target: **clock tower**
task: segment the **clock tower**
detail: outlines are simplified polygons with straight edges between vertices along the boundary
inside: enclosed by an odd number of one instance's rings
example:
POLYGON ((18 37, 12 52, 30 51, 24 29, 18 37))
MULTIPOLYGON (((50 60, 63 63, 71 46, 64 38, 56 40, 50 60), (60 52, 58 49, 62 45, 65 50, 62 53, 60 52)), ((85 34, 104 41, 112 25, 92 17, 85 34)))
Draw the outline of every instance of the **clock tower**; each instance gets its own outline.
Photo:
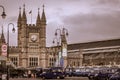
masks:
POLYGON ((20 8, 18 20, 17 25, 18 23, 18 46, 20 49, 21 53, 19 58, 20 60, 19 65, 25 67, 25 68, 30 67, 47 67, 47 66, 46 62, 47 64, 46 49, 46 18, 44 10, 44 6, 43 5, 43 9, 41 17, 40 16, 39 10, 38 8, 38 13, 36 21, 36 24, 27 24, 27 19, 25 10, 25 6, 24 4, 23 13, 21 16, 21 8, 20 8))

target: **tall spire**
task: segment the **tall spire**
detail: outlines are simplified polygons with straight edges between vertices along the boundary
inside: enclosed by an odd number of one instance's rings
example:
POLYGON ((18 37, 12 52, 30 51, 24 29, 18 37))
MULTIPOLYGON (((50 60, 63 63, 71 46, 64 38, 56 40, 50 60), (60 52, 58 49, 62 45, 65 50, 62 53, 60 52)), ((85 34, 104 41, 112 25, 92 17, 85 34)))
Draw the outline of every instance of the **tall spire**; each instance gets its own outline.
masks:
POLYGON ((40 18, 39 11, 39 7, 38 10, 38 14, 36 22, 37 27, 39 24, 40 26, 40 18))
POLYGON ((46 23, 46 18, 45 14, 44 9, 45 6, 43 4, 43 9, 41 21, 46 23))
POLYGON ((6 43, 5 38, 3 32, 3 25, 2 28, 1 40, 2 43, 6 43))
POLYGON ((25 4, 22 6, 24 7, 23 10, 22 21, 25 21, 26 24, 27 20, 25 10, 25 4))
POLYGON ((21 8, 20 6, 19 11, 18 22, 19 25, 21 22, 21 8))

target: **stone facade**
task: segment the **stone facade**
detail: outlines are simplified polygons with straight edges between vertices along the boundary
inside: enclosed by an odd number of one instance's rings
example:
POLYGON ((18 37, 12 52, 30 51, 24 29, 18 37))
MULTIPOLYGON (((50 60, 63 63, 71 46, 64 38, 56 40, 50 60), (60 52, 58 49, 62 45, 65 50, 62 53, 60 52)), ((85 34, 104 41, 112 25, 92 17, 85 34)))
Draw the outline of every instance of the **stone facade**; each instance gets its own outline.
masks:
MULTIPOLYGON (((67 51, 68 52, 66 56, 66 53, 64 58, 63 56, 64 62, 64 67, 78 67, 83 66, 100 65, 117 65, 115 64, 119 65, 120 63, 120 51, 119 53, 120 47, 120 39, 106 40, 102 41, 90 42, 86 43, 68 44, 67 46, 67 43, 65 35, 61 35, 61 43, 62 47, 60 46, 58 46, 46 47, 46 18, 44 10, 44 7, 43 9, 41 17, 38 8, 38 13, 37 17, 36 24, 27 24, 27 19, 26 14, 25 7, 24 5, 22 16, 21 13, 21 9, 20 9, 17 23, 18 29, 18 37, 17 41, 18 45, 16 46, 9 46, 9 56, 10 60, 16 65, 16 67, 32 68, 39 67, 45 68, 46 67, 51 67, 56 66, 56 61, 59 60, 59 52, 65 53, 63 52, 67 51)), ((6 43, 3 33, 3 29, 2 32, 0 40, 0 48, 2 44, 2 43, 6 43)), ((1 51, 0 49, 0 53, 1 55, 1 51)))
POLYGON ((23 9, 23 13, 21 16, 21 11, 19 12, 18 23, 17 21, 18 27, 18 48, 20 48, 20 50, 18 60, 19 64, 18 65, 26 68, 27 67, 46 67, 49 66, 45 63, 47 63, 46 52, 46 18, 44 10, 44 7, 43 10, 42 14, 40 19, 40 15, 39 10, 38 8, 38 13, 36 21, 36 24, 27 24, 27 19, 25 10, 25 6, 23 9))
MULTIPOLYGON (((21 7, 20 9, 17 23, 18 31, 18 38, 17 40, 18 46, 9 46, 9 57, 12 62, 18 67, 23 67, 27 68, 32 67, 42 67, 44 68, 48 66, 47 62, 48 60, 47 61, 46 46, 46 18, 44 10, 44 7, 43 9, 41 17, 40 16, 39 10, 38 8, 38 13, 36 21, 36 24, 27 24, 27 18, 25 8, 25 4, 24 6, 22 15, 21 12, 21 7)), ((1 39, 2 41, 2 37, 1 35, 1 39)))
MULTIPOLYGON (((70 57, 69 58, 68 62, 71 58, 72 60, 70 62, 74 61, 72 65, 72 66, 77 67, 79 66, 77 65, 75 64, 81 64, 80 66, 120 66, 120 39, 114 39, 110 40, 98 41, 85 43, 71 44, 68 45, 68 55, 73 55, 70 57), (81 57, 76 56, 78 55, 81 57), (79 63, 77 62, 81 62, 82 63, 79 63), (70 53, 73 52, 72 54, 70 53), (82 58, 82 61, 81 60, 82 58)), ((67 64, 70 65, 72 64, 67 64)))
MULTIPOLYGON (((66 49, 67 51, 67 43, 65 37, 64 32, 63 30, 63 35, 61 35, 62 49, 60 46, 48 47, 46 47, 46 18, 44 10, 44 6, 43 8, 41 17, 39 11, 39 9, 38 8, 38 13, 36 21, 36 24, 27 24, 27 18, 25 8, 25 4, 24 6, 22 15, 21 12, 21 7, 20 9, 17 23, 18 31, 18 37, 17 41, 18 45, 16 46, 9 46, 9 57, 12 62, 16 65, 16 67, 32 68, 39 67, 45 68, 47 67, 51 67, 55 66, 58 56, 58 53, 62 51, 63 52, 62 48, 63 49, 66 49)), ((3 41, 5 41, 5 39, 3 33, 3 31, 1 37, 0 41, 0 45, 2 45, 2 43, 7 43, 3 41)), ((67 63, 67 57, 62 57, 64 58, 65 66, 63 67, 66 67, 67 63)))

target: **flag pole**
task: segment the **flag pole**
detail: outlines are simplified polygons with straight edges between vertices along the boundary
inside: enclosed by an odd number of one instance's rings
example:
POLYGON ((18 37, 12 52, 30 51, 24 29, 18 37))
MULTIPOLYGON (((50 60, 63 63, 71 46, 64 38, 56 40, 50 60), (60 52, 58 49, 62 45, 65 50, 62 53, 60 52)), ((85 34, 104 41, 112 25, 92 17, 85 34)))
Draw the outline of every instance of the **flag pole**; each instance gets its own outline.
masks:
POLYGON ((31 14, 31 25, 32 23, 32 10, 28 13, 31 14))
POLYGON ((32 10, 31 12, 31 25, 32 23, 32 10))

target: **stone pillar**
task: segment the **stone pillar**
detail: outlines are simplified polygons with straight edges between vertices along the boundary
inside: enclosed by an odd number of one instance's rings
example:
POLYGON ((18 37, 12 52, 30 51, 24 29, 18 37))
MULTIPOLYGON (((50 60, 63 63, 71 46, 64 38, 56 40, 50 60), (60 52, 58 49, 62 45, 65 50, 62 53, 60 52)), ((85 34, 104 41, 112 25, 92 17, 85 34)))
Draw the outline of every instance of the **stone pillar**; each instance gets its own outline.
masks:
POLYGON ((42 48, 41 50, 40 61, 41 59, 40 64, 40 65, 42 68, 46 68, 47 67, 46 63, 47 65, 47 59, 45 51, 45 48, 42 48))
POLYGON ((67 59, 67 57, 62 58, 64 59, 64 62, 63 67, 66 68, 68 64, 67 59))

